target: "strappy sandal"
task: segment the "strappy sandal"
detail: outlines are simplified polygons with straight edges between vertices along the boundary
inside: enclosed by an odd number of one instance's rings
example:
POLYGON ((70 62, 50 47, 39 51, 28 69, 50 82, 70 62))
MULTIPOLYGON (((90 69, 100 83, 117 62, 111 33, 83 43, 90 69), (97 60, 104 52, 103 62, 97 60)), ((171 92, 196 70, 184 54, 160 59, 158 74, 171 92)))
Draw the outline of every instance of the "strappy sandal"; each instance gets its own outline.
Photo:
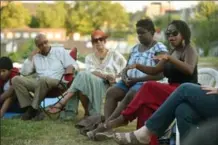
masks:
POLYGON ((113 136, 113 138, 117 144, 122 145, 149 145, 149 143, 145 144, 139 142, 136 137, 134 133, 132 131, 130 134, 129 132, 130 141, 127 139, 125 135, 128 133, 115 133, 113 136), (118 138, 118 134, 120 137, 121 138, 118 138))
POLYGON ((114 132, 111 130, 103 132, 97 132, 95 135, 95 139, 98 141, 102 141, 110 139, 112 139, 114 135, 114 132))
POLYGON ((49 109, 46 111, 51 114, 55 114, 60 113, 60 112, 65 110, 65 105, 59 102, 58 102, 53 105, 48 107, 49 109), (60 104, 60 107, 56 107, 55 105, 58 104, 60 104), (56 111, 52 111, 55 109, 56 111), (57 110, 58 110, 59 111, 57 111, 57 110))
POLYGON ((98 138, 96 138, 96 134, 98 133, 102 133, 103 132, 108 131, 108 129, 105 124, 101 123, 102 124, 99 124, 97 128, 91 131, 87 132, 87 134, 85 135, 87 135, 89 139, 94 140, 98 140, 98 138))

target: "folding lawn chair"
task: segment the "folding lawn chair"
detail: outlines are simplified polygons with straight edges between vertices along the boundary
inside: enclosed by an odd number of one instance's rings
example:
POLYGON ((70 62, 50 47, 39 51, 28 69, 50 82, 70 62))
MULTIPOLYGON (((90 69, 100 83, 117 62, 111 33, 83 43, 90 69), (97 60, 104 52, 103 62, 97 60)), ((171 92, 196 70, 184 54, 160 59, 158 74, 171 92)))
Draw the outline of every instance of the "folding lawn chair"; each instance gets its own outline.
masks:
MULTIPOLYGON (((75 73, 68 73, 66 74, 67 73, 63 74, 59 82, 56 87, 55 87, 47 93, 47 94, 45 98, 40 106, 40 107, 47 116, 52 119, 52 114, 47 111, 46 108, 45 99, 52 98, 56 98, 57 100, 55 104, 57 103, 64 97, 63 94, 70 86, 73 80, 74 76, 75 73), (63 83, 63 80, 67 81, 69 83, 63 83)), ((76 49, 75 47, 71 49, 70 53, 69 53, 72 58, 76 61, 77 59, 77 47, 76 49)), ((57 119, 59 117, 58 115, 57 119)))

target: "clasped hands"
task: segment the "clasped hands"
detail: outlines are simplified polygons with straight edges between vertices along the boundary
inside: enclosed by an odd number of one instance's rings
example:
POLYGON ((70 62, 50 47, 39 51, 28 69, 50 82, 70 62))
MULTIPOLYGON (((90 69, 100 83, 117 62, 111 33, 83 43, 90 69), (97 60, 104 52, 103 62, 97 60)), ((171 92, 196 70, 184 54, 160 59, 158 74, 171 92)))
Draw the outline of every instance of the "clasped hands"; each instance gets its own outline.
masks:
POLYGON ((114 84, 116 82, 116 78, 112 75, 108 74, 107 75, 103 75, 103 78, 108 81, 109 81, 110 84, 114 84))
MULTIPOLYGON (((137 69, 137 64, 134 64, 130 65, 123 69, 123 70, 120 74, 121 77, 124 83, 128 86, 130 86, 138 82, 138 80, 136 78, 128 77, 127 72, 128 70, 133 69, 137 69)), ((152 59, 155 60, 160 60, 158 61, 163 60, 168 61, 170 56, 167 54, 160 54, 158 55, 153 57, 152 59)))
POLYGON ((131 86, 137 82, 136 78, 128 77, 127 72, 129 69, 133 69, 136 68, 136 64, 132 64, 134 65, 130 65, 123 69, 123 70, 119 75, 124 83, 128 86, 131 86))

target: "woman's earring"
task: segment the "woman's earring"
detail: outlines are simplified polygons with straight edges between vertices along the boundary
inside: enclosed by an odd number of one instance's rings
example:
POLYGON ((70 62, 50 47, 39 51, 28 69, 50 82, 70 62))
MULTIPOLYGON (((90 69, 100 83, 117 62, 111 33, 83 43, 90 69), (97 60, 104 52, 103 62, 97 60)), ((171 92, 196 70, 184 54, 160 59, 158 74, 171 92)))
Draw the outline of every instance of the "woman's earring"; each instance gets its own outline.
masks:
POLYGON ((182 40, 182 46, 185 47, 185 40, 182 40))

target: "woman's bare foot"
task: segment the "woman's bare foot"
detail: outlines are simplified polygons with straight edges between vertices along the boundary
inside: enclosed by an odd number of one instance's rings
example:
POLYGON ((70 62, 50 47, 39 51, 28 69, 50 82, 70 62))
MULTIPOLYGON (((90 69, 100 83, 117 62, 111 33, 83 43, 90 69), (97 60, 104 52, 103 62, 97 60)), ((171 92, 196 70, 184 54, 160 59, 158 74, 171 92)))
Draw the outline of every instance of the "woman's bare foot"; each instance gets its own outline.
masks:
POLYGON ((49 113, 54 114, 58 113, 64 110, 65 108, 64 109, 65 105, 64 105, 60 102, 59 102, 54 105, 49 107, 48 110, 49 113))

